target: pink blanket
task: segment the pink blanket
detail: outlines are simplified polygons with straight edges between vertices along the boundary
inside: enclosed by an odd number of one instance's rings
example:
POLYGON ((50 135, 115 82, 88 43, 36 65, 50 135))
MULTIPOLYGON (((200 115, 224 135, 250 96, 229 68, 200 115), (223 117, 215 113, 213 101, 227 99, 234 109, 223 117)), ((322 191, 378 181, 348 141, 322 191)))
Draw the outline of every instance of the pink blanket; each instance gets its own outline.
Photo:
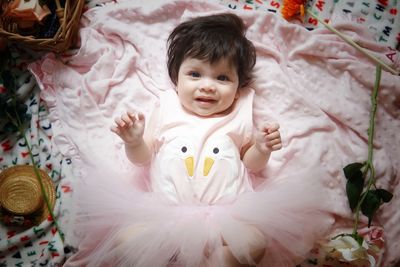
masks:
MULTIPOLYGON (((258 55, 255 71, 256 82, 251 86, 255 89, 254 114, 255 122, 268 121, 277 121, 281 126, 284 148, 274 153, 262 175, 273 180, 295 170, 318 169, 326 174, 320 178, 330 193, 327 197, 331 202, 330 211, 336 218, 335 228, 351 229, 352 214, 348 206, 345 190, 345 179, 342 169, 346 164, 367 160, 367 134, 370 106, 370 95, 375 79, 375 67, 373 63, 328 30, 321 28, 310 32, 298 25, 290 24, 274 14, 234 11, 222 6, 202 1, 178 1, 167 4, 159 4, 142 1, 120 1, 98 9, 94 8, 87 12, 80 33, 81 47, 75 54, 57 58, 52 53, 30 66, 42 89, 41 96, 48 105, 54 133, 53 141, 64 155, 72 158, 75 165, 75 177, 71 177, 71 184, 76 179, 81 179, 79 167, 89 162, 94 154, 123 169, 130 169, 130 164, 125 157, 121 140, 108 130, 114 118, 127 109, 136 109, 148 114, 157 100, 160 91, 170 89, 172 85, 166 72, 166 38, 175 25, 189 17, 224 11, 237 12, 249 27, 248 38, 254 42, 258 55)), ((386 252, 383 258, 386 266, 393 266, 398 259, 400 232, 398 208, 400 204, 400 174, 397 168, 400 164, 400 119, 400 78, 383 71, 377 115, 374 160, 377 176, 377 185, 394 193, 391 203, 383 205, 378 217, 372 224, 384 227, 386 238, 386 252)), ((392 60, 400 66, 399 54, 375 43, 367 32, 355 25, 341 24, 335 27, 384 60, 390 51, 392 60)), ((366 224, 366 217, 361 220, 366 224)))

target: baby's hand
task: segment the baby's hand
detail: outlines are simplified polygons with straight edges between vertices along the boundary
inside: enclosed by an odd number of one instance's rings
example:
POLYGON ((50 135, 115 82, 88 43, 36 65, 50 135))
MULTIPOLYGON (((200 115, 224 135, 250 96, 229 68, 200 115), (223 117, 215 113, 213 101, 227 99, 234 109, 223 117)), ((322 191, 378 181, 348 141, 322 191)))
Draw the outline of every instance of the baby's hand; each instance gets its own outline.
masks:
POLYGON ((127 144, 132 145, 136 145, 143 141, 143 137, 145 126, 145 116, 141 113, 135 114, 131 112, 127 112, 127 113, 122 115, 120 118, 116 118, 115 121, 116 125, 111 127, 111 131, 112 131, 121 137, 122 140, 127 144))
POLYGON ((261 130, 259 130, 256 136, 256 139, 255 143, 256 147, 260 152, 267 153, 278 150, 282 148, 282 145, 280 133, 278 129, 279 129, 279 124, 275 123, 272 124, 264 126, 261 130))

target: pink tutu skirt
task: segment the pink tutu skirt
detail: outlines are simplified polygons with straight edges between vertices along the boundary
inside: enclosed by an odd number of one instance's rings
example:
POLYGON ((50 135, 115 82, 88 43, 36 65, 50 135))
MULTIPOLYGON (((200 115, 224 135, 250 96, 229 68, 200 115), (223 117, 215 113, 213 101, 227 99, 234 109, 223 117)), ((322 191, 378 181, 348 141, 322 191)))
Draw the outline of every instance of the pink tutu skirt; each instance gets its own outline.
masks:
POLYGON ((275 179, 267 179, 252 192, 248 192, 237 196, 233 201, 211 205, 204 204, 195 200, 182 203, 173 203, 164 196, 147 190, 143 183, 148 175, 146 171, 138 168, 124 173, 120 170, 100 168, 90 170, 86 166, 86 171, 82 176, 81 182, 75 186, 76 216, 71 233, 67 233, 71 242, 77 244, 78 250, 63 266, 127 266, 150 267, 177 266, 193 267, 202 266, 228 266, 224 259, 224 247, 228 247, 235 258, 242 262, 252 262, 251 251, 255 248, 265 248, 265 254, 257 266, 294 266, 302 261, 318 240, 326 234, 334 221, 326 212, 326 194, 317 181, 320 174, 308 172, 285 178, 275 179))

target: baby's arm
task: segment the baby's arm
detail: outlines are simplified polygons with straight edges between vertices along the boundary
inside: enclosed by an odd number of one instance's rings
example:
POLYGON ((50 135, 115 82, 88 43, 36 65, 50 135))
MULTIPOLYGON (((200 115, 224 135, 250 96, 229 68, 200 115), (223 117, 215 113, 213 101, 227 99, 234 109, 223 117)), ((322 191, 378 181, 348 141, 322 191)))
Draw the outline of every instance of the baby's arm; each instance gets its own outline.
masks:
POLYGON ((128 112, 119 118, 116 118, 115 121, 116 125, 110 129, 119 136, 124 141, 126 154, 128 158, 132 163, 137 164, 144 164, 149 162, 151 158, 151 152, 150 147, 146 141, 144 137, 145 123, 145 119, 144 115, 140 113, 136 114, 128 112))
POLYGON ((269 159, 271 152, 277 150, 281 149, 282 145, 281 140, 278 124, 273 124, 265 126, 260 130, 258 130, 254 138, 253 144, 250 146, 244 154, 242 159, 245 166, 249 169, 254 171, 258 171, 265 167, 266 164, 269 159))

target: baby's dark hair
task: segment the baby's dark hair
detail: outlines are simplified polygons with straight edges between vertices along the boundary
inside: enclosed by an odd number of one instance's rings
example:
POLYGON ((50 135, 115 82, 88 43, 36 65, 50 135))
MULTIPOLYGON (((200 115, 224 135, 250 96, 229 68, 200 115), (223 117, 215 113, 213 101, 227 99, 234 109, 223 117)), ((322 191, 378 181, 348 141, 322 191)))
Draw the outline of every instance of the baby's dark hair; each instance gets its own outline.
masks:
POLYGON ((256 62, 256 54, 254 46, 245 36, 245 27, 241 18, 231 13, 224 13, 194 18, 180 24, 173 30, 168 39, 168 50, 167 55, 168 59, 167 63, 169 75, 173 83, 177 84, 179 69, 183 61, 188 57, 209 61, 212 64, 223 58, 227 58, 237 69, 239 81, 239 89, 246 86, 252 81, 252 70, 256 62))

